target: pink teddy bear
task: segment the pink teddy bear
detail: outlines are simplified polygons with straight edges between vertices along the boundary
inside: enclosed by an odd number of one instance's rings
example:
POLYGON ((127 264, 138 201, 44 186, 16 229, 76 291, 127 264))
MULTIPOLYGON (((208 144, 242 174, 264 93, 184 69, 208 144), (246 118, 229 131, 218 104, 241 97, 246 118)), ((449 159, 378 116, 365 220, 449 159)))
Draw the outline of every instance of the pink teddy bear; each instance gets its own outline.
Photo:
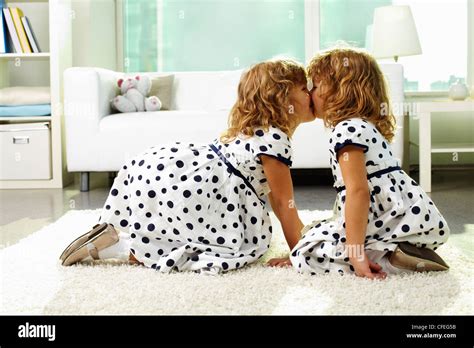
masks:
POLYGON ((151 80, 147 75, 139 76, 138 75, 134 78, 118 79, 118 85, 121 91, 121 95, 116 96, 112 101, 112 107, 118 111, 123 113, 132 112, 157 111, 161 109, 162 104, 159 98, 155 96, 147 97, 151 89, 151 80))

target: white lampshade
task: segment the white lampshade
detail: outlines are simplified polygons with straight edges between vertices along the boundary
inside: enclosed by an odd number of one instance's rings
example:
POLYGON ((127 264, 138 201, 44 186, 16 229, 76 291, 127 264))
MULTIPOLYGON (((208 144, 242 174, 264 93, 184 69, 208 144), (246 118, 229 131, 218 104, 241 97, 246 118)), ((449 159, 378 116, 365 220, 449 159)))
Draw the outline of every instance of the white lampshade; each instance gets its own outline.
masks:
POLYGON ((422 52, 414 20, 409 6, 385 6, 374 9, 373 37, 373 43, 372 41, 373 55, 377 58, 387 58, 394 57, 396 61, 399 56, 407 56, 421 54, 422 52))

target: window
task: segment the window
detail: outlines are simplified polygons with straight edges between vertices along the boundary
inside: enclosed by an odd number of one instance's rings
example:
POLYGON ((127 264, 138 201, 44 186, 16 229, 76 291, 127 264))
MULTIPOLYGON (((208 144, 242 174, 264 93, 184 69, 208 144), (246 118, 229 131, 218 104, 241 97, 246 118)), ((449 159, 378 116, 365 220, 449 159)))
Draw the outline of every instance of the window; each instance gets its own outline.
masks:
POLYGON ((148 0, 124 0, 123 5, 123 47, 124 52, 123 63, 125 72, 134 72, 157 71, 157 2, 148 0))
POLYGON ((157 1, 143 0, 127 0, 124 8, 125 22, 125 59, 130 60, 126 71, 179 71, 208 70, 235 70, 280 55, 291 57, 304 63, 304 0, 269 1, 253 0, 161 0, 157 1), (150 58, 155 58, 157 66, 150 63, 150 58), (152 21, 159 23, 154 27, 152 21))
POLYGON ((366 35, 367 27, 373 23, 373 13, 375 8, 383 6, 391 5, 391 0, 357 0, 353 1, 341 0, 320 0, 320 49, 325 49, 330 47, 339 41, 344 41, 356 47, 366 47, 366 35))
POLYGON ((405 91, 433 91, 448 90, 450 85, 459 79, 464 83, 467 77, 467 0, 434 1, 414 0, 358 0, 354 1, 340 0, 320 0, 320 40, 322 49, 329 47, 339 40, 344 40, 358 47, 363 47, 369 49, 366 38, 367 26, 373 22, 373 11, 376 7, 391 5, 410 5, 417 29, 423 53, 416 56, 400 57, 399 62, 404 65, 405 85, 405 91))
POLYGON ((232 70, 246 67, 257 62, 277 56, 292 57, 301 62, 305 62, 319 49, 325 49, 342 40, 358 47, 367 47, 367 27, 372 24, 374 9, 381 6, 393 5, 410 5, 418 31, 423 54, 399 59, 405 70, 405 91, 432 91, 447 90, 452 83, 459 79, 464 83, 467 78, 467 0, 446 0, 429 2, 425 0, 206 0, 124 0, 124 67, 126 72, 141 71, 232 70))
POLYGON ((405 91, 433 91, 448 90, 450 85, 458 80, 466 83, 467 73, 467 0, 434 1, 430 2, 415 0, 393 0, 394 5, 410 5, 418 33, 423 53, 417 56, 401 57, 400 62, 404 65, 405 85, 405 91))

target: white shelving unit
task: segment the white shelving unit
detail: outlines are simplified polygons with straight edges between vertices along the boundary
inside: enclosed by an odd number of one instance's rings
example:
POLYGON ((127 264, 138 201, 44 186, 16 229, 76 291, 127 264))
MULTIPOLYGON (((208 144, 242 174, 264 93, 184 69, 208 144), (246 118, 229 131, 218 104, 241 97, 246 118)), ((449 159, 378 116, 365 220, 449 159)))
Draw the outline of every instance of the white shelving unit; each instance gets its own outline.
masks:
POLYGON ((451 153, 474 152, 474 143, 449 143, 433 144, 431 137, 431 117, 432 113, 443 112, 470 112, 474 118, 474 99, 469 98, 463 101, 441 100, 425 102, 418 102, 419 132, 419 144, 413 143, 412 144, 419 147, 420 184, 426 192, 431 192, 432 187, 431 182, 432 153, 451 153))
POLYGON ((5 54, 0 54, 0 57, 3 58, 27 58, 31 59, 38 58, 46 58, 50 57, 50 53, 32 53, 28 54, 24 53, 7 53, 5 54))
POLYGON ((71 0, 6 0, 7 7, 19 7, 28 18, 38 41, 42 52, 29 54, 16 53, 0 54, 0 88, 20 86, 49 86, 51 90, 51 105, 52 111, 51 116, 43 117, 0 117, 0 124, 35 122, 49 122, 51 133, 51 171, 52 175, 49 180, 0 180, 0 189, 60 188, 73 180, 73 176, 67 173, 64 138, 63 95, 63 71, 72 66, 72 21, 74 14, 71 9, 71 0))

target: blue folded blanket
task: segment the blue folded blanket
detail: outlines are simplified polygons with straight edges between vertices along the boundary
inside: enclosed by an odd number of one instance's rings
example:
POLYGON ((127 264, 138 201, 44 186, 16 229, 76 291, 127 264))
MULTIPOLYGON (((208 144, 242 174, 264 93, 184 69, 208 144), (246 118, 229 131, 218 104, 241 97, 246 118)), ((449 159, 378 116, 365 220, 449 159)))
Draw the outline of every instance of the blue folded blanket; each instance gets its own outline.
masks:
POLYGON ((4 116, 8 116, 12 117, 17 116, 46 116, 51 115, 51 104, 40 104, 36 105, 31 105, 9 106, 0 106, 0 117, 4 116))

